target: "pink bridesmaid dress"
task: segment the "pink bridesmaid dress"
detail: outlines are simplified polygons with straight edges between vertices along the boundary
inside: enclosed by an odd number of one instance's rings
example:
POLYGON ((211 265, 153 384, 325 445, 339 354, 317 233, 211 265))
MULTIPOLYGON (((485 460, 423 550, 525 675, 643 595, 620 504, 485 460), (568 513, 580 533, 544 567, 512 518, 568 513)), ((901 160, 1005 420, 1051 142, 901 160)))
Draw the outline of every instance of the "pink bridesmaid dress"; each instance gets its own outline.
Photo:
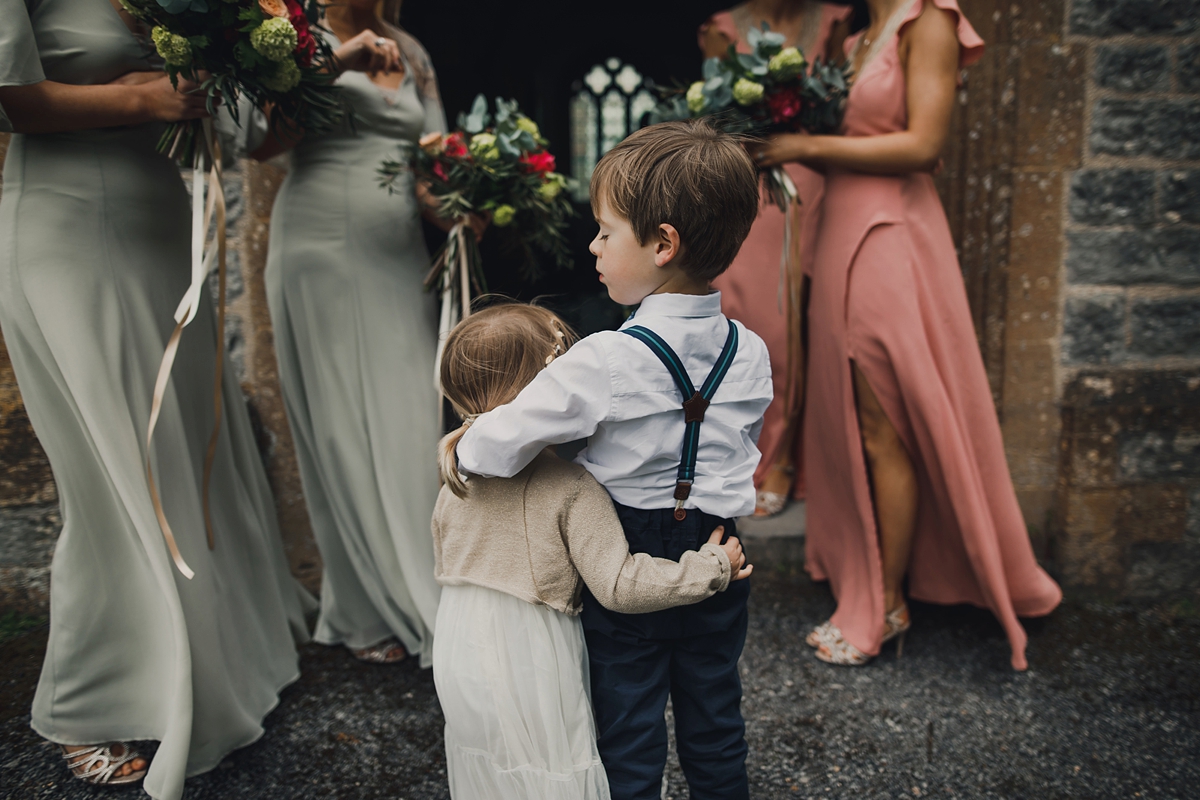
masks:
MULTIPOLYGON (((1046 615, 1060 603, 1061 590, 1036 562, 1007 467, 999 424, 977 343, 961 273, 944 211, 930 174, 876 175, 830 169, 826 176, 823 212, 812 270, 804 464, 808 485, 807 569, 816 580, 828 579, 839 606, 831 619, 849 643, 871 657, 879 652, 885 617, 881 554, 857 417, 851 361, 861 369, 914 461, 919 485, 919 510, 908 577, 909 597, 940 604, 970 603, 993 611, 1009 638, 1013 668, 1026 669, 1026 635, 1017 617, 1046 615)), ((863 65, 850 93, 844 123, 844 136, 870 136, 906 130, 906 81, 897 48, 898 32, 863 65)), ((899 30, 919 16, 926 1, 956 15, 962 68, 980 59, 984 44, 953 0, 914 0, 899 30)))
MULTIPOLYGON (((756 487, 761 486, 767 472, 779 457, 787 422, 786 410, 799 401, 798 381, 788 381, 788 309, 781 284, 781 258, 784 240, 785 214, 774 205, 762 202, 758 217, 732 265, 713 284, 722 294, 722 310, 728 317, 740 321, 762 338, 767 345, 773 370, 774 399, 766 412, 758 445, 762 455, 754 480, 756 487)), ((800 264, 806 274, 813 256, 817 223, 824 182, 821 174, 803 165, 793 163, 784 166, 796 186, 801 201, 797 227, 801 249, 800 264)), ((850 14, 851 7, 812 2, 804 13, 809 15, 800 41, 796 43, 810 60, 824 53, 833 25, 850 14)), ((751 52, 740 31, 738 16, 742 6, 713 15, 699 30, 699 43, 703 50, 705 33, 713 26, 742 52, 751 52)), ((801 462, 801 437, 798 430, 793 441, 793 462, 799 474, 801 462)), ((798 499, 804 496, 803 475, 797 474, 793 494, 798 499)), ((798 288, 799 276, 793 276, 794 287, 798 288)))

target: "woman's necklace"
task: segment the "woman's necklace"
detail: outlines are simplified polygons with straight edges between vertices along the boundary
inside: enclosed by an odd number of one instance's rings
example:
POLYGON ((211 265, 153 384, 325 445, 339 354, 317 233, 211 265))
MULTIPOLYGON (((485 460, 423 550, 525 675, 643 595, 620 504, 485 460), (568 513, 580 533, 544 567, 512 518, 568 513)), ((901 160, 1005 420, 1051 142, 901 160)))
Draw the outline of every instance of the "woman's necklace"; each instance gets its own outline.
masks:
POLYGON ((851 61, 858 66, 856 72, 861 73, 869 62, 877 55, 881 45, 887 42, 898 30, 901 23, 913 6, 916 0, 902 0, 884 23, 875 38, 868 36, 866 30, 856 44, 851 55, 851 61), (858 59, 861 52, 861 60, 858 59))

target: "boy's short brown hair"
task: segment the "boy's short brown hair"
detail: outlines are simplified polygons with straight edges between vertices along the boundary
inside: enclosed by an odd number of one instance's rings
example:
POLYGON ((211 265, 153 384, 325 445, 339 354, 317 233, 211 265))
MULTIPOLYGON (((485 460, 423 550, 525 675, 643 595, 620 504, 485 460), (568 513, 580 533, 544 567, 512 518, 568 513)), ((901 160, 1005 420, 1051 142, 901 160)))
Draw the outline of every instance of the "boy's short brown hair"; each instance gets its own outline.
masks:
POLYGON ((590 194, 594 213, 602 202, 629 222, 640 246, 656 237, 658 225, 665 223, 675 227, 681 238, 680 268, 690 275, 701 280, 712 280, 729 268, 759 211, 758 173, 739 138, 719 131, 703 119, 660 123, 636 131, 601 158, 592 175, 590 194))

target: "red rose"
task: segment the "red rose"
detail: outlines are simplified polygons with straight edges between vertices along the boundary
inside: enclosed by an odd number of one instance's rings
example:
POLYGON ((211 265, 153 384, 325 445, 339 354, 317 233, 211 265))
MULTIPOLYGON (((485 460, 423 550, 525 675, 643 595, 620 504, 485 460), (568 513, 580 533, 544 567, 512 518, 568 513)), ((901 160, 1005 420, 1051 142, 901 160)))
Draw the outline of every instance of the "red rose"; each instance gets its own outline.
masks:
POLYGON ((285 0, 290 20, 297 33, 297 45, 294 51, 300 58, 301 63, 306 67, 310 66, 317 48, 316 42, 311 33, 308 20, 302 8, 296 0, 285 0))
POLYGON ((527 153, 523 154, 519 160, 530 172, 546 173, 553 172, 555 168, 555 157, 547 151, 539 151, 541 152, 527 153))
POLYGON ((432 169, 433 174, 443 181, 448 181, 448 176, 443 165, 440 160, 435 160, 432 169))
POLYGON ((468 149, 462 132, 455 132, 446 137, 444 144, 444 155, 450 158, 463 158, 468 156, 468 149))
POLYGON ((790 86, 776 91, 767 96, 767 103, 773 124, 782 124, 796 117, 802 109, 802 100, 798 91, 790 86))

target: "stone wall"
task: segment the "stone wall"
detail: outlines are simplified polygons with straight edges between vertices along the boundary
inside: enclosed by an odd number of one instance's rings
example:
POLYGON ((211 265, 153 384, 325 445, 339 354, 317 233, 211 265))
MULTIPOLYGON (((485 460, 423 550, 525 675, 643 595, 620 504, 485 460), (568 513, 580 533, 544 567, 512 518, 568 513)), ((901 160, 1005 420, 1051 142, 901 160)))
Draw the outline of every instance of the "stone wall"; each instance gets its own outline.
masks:
POLYGON ((1124 596, 1200 598, 1200 7, 1185 0, 1073 0, 1066 26, 1066 43, 1086 58, 1084 140, 1079 166, 1070 172, 1062 209, 1065 224, 1061 350, 1062 424, 1057 559, 1069 584, 1124 596))
POLYGON ((983 59, 965 73, 938 182, 956 243, 984 359, 1002 425, 1011 474, 1035 551, 1044 564, 1053 561, 1060 428, 1058 362, 1062 244, 1061 200, 1066 173, 1079 164, 1082 135, 1084 58, 1080 50, 1063 43, 1067 9, 1064 0, 1018 0, 1001 8, 988 0, 962 0, 963 10, 987 44, 983 59))

